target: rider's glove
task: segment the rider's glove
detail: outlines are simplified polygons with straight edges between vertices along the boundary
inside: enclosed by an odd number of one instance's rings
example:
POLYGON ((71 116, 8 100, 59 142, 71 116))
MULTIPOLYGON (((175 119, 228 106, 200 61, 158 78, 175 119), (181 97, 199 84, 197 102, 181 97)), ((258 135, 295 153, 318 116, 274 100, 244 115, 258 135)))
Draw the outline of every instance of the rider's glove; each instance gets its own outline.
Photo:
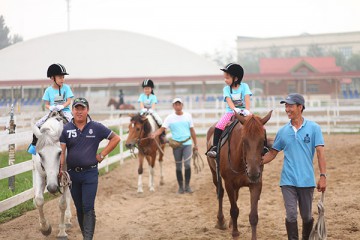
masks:
POLYGON ((245 116, 246 116, 250 115, 250 111, 246 109, 243 109, 235 108, 234 111, 239 114, 245 116))
POLYGON ((51 111, 56 111, 57 110, 56 106, 50 106, 49 109, 51 111))
POLYGON ((142 108, 144 109, 141 109, 140 114, 141 115, 147 112, 148 110, 146 108, 142 108))
POLYGON ((152 114, 154 112, 153 109, 148 109, 148 113, 152 114))
POLYGON ((60 111, 64 109, 64 106, 62 105, 57 105, 56 108, 57 111, 60 111))

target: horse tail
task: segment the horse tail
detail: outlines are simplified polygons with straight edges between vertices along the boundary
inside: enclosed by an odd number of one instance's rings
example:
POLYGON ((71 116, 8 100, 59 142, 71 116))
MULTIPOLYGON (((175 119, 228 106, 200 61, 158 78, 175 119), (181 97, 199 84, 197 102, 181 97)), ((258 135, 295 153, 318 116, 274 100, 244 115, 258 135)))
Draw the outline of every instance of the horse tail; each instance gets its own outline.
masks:
POLYGON ((221 194, 222 184, 222 180, 220 172, 220 151, 219 151, 216 157, 216 166, 217 182, 217 195, 218 199, 221 199, 222 198, 221 194))

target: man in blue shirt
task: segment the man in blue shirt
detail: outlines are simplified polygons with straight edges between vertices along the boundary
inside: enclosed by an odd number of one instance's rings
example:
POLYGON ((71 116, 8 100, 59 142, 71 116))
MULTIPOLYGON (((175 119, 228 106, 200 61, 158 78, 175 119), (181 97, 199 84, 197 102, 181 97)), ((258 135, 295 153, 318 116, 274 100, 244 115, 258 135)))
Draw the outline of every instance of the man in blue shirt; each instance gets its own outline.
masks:
POLYGON ((299 210, 303 222, 302 239, 309 239, 313 224, 312 211, 312 204, 314 188, 316 187, 320 193, 326 191, 326 164, 324 150, 324 139, 320 127, 317 123, 303 118, 302 113, 305 108, 305 101, 302 95, 295 93, 290 93, 286 99, 279 103, 285 104, 285 110, 290 120, 290 122, 281 128, 276 135, 274 143, 271 150, 263 158, 263 163, 266 164, 273 160, 280 151, 284 151, 284 160, 281 174, 280 185, 284 201, 286 212, 286 219, 285 221, 288 238, 292 240, 298 239, 297 208, 297 202, 299 205, 299 210), (316 150, 320 173, 317 185, 315 181, 313 163, 313 158, 316 150))
POLYGON ((88 101, 84 98, 76 98, 72 105, 72 109, 73 117, 72 121, 65 125, 60 140, 62 150, 61 159, 61 166, 64 164, 66 155, 67 170, 72 181, 71 194, 76 208, 78 220, 84 239, 89 240, 93 238, 96 219, 94 207, 96 194, 98 185, 98 170, 97 165, 116 147, 121 138, 111 130, 100 123, 92 120, 88 114, 89 108, 88 101), (97 155, 97 151, 100 143, 104 139, 108 139, 109 141, 106 147, 97 155))
POLYGON ((189 113, 183 111, 183 102, 181 98, 176 98, 172 101, 175 112, 167 116, 164 121, 161 127, 156 131, 152 135, 153 138, 162 134, 165 130, 169 128, 171 132, 173 140, 183 143, 178 147, 173 149, 173 152, 176 164, 176 175, 179 187, 178 192, 180 194, 193 192, 190 186, 191 170, 192 144, 194 140, 194 150, 198 150, 197 143, 196 134, 194 129, 194 125, 192 117, 189 113), (184 164, 185 172, 185 189, 184 187, 182 171, 182 164, 184 164))

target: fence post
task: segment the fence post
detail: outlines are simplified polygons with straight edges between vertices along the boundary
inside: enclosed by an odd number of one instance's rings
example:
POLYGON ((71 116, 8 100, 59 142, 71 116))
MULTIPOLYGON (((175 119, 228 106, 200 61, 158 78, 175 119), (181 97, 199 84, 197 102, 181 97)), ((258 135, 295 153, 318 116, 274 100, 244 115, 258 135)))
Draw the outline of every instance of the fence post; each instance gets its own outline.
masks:
POLYGON ((123 133, 122 118, 120 118, 119 133, 120 139, 121 139, 119 143, 120 155, 120 164, 123 164, 124 163, 123 156, 124 149, 123 148, 123 141, 124 141, 123 137, 123 133))
MULTIPOLYGON (((9 134, 15 134, 15 131, 16 125, 14 121, 14 106, 12 103, 11 108, 10 115, 9 130, 9 134)), ((14 165, 15 161, 15 145, 16 144, 12 143, 10 144, 9 145, 8 152, 9 154, 8 165, 14 165)), ((11 191, 14 192, 15 188, 15 176, 12 176, 8 178, 8 186, 11 191)))

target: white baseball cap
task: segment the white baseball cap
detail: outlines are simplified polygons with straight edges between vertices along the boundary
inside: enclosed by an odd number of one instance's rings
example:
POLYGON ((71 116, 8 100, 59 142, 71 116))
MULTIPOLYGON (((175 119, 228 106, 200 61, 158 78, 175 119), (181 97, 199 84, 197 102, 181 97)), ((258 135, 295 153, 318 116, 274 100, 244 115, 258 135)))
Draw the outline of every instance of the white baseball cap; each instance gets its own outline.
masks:
POLYGON ((172 104, 176 103, 177 102, 183 103, 182 99, 180 98, 174 98, 172 102, 172 104))

